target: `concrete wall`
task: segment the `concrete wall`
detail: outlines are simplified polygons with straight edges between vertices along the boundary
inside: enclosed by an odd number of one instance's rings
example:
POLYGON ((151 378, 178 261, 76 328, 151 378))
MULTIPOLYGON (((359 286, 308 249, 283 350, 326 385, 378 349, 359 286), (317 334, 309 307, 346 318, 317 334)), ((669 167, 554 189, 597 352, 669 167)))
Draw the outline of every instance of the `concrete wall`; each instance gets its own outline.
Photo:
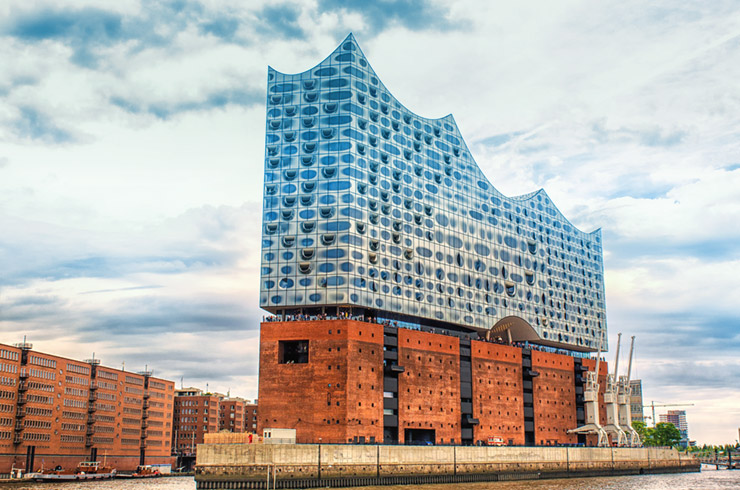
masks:
POLYGON ((268 467, 274 468, 278 480, 375 478, 421 475, 449 475, 523 473, 569 475, 628 473, 675 471, 697 471, 697 461, 672 449, 658 448, 589 448, 533 447, 382 446, 326 445, 270 445, 209 444, 198 446, 196 481, 260 481, 265 478, 268 467))

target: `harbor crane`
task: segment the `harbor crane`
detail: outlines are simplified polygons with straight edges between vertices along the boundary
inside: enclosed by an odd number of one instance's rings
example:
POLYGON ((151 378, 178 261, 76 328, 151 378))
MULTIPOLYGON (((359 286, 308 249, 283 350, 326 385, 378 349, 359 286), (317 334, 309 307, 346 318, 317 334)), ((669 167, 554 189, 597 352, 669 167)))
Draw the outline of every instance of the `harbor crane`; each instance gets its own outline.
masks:
MULTIPOLYGON (((632 336, 629 357, 627 375, 618 377, 618 384, 617 388, 618 394, 618 410, 619 424, 626 434, 627 442, 630 447, 640 447, 642 444, 638 432, 632 427, 631 408, 630 399, 631 389, 630 385, 632 364, 633 358, 635 336, 632 336)), ((617 371, 615 366, 615 376, 617 371)))
POLYGON ((612 443, 620 447, 628 445, 628 438, 620 424, 620 408, 618 400, 619 385, 618 372, 620 347, 622 334, 618 332, 618 339, 613 372, 607 374, 606 384, 604 396, 606 415, 606 424, 603 428, 612 438, 612 443))
POLYGON ((599 422, 599 385, 598 378, 601 356, 601 351, 603 336, 599 340, 599 344, 595 371, 586 371, 586 383, 583 396, 584 396, 585 425, 569 430, 568 433, 583 434, 597 434, 597 445, 600 447, 607 447, 609 443, 608 436, 606 432, 599 422))

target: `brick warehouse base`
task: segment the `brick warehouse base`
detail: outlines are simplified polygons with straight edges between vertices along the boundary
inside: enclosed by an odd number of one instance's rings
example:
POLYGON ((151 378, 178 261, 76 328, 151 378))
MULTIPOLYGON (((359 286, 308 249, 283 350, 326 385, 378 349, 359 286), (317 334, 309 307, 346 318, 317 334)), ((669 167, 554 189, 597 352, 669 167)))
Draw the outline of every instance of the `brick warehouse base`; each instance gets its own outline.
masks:
MULTIPOLYGON (((394 327, 354 320, 316 320, 309 321, 265 322, 261 324, 259 392, 260 408, 258 428, 295 428, 297 443, 394 443, 473 444, 494 441, 508 445, 595 444, 591 436, 581 439, 566 432, 583 422, 583 372, 595 368, 595 361, 459 336, 394 327)), ((599 378, 605 378, 607 367, 603 361, 599 378)))

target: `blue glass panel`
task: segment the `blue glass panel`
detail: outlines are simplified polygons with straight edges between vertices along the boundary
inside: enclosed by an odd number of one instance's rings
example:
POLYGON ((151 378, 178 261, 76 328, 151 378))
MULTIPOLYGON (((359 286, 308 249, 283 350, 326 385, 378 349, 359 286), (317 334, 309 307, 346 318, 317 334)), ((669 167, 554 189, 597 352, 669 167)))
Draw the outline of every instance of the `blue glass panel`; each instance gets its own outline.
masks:
POLYGON ((333 191, 338 191, 350 189, 351 185, 349 181, 330 181, 328 182, 323 182, 320 187, 324 190, 333 191))
POLYGON ((326 278, 326 285, 331 287, 336 286, 340 286, 344 284, 345 283, 345 279, 343 277, 339 276, 331 276, 326 278))
POLYGON ((348 74, 350 74, 358 78, 364 79, 365 77, 365 73, 359 70, 352 66, 348 66, 344 68, 343 67, 343 71, 348 74))
POLYGON ((322 94, 325 100, 340 100, 347 99, 351 98, 352 92, 348 90, 341 90, 337 91, 334 91, 322 94))
POLYGON ((324 231, 344 231, 350 229, 350 223, 347 221, 329 221, 331 222, 321 223, 321 226, 324 231))
POLYGON ((342 141, 337 142, 331 142, 323 145, 327 151, 334 152, 339 152, 349 150, 352 146, 351 142, 342 141))
POLYGON ((337 74, 338 72, 337 68, 331 67, 326 67, 328 68, 323 68, 319 69, 314 72, 314 75, 318 77, 332 76, 337 74))

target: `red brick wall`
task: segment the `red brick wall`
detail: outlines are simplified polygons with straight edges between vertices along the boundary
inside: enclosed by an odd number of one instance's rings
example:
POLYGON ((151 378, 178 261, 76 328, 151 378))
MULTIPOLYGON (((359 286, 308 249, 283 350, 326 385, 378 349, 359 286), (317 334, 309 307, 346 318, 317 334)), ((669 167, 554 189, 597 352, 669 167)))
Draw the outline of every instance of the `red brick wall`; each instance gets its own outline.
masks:
POLYGON ((489 437, 501 437, 506 444, 524 445, 522 370, 522 357, 520 348, 472 340, 471 345, 473 404, 474 416, 479 419, 479 423, 474 429, 474 440, 487 442, 489 437))
POLYGON ((347 442, 364 436, 367 443, 373 438, 377 442, 381 442, 383 438, 383 329, 382 325, 360 322, 353 322, 348 325, 347 355, 348 359, 347 396, 346 402, 348 407, 347 431, 345 436, 347 442))
POLYGON ((0 344, 0 363, 15 365, 14 383, 0 384, 0 390, 12 393, 12 400, 0 394, 0 472, 8 472, 12 466, 25 467, 27 447, 34 446, 36 452, 34 470, 42 464, 47 467, 59 464, 66 468, 74 468, 78 462, 90 459, 91 449, 96 448, 99 461, 105 459, 119 470, 135 470, 139 460, 143 404, 148 404, 146 451, 148 463, 169 463, 171 451, 172 396, 174 388, 173 382, 149 377, 150 387, 145 389, 144 376, 98 365, 96 380, 91 379, 91 364, 32 350, 28 350, 28 364, 22 367, 19 360, 10 362, 8 353, 21 353, 20 349, 0 344), (12 438, 17 405, 24 411, 22 441, 14 445, 12 438), (93 445, 86 445, 88 422, 88 409, 91 405, 95 408, 92 438, 93 445), (28 375, 24 382, 28 389, 20 395, 19 388, 21 370, 28 375), (19 395, 27 399, 25 404, 17 404, 19 395), (6 428, 6 422, 10 417, 13 425, 6 428), (10 431, 10 438, 1 433, 10 431), (124 440, 130 440, 133 444, 124 444, 124 440))
POLYGON ((317 321, 266 322, 261 325, 258 433, 265 428, 296 428, 297 442, 311 442, 340 443, 347 442, 356 436, 375 437, 376 441, 382 440, 382 375, 383 341, 382 326, 368 323, 349 320, 317 321), (305 364, 278 364, 279 340, 309 340, 309 362, 305 364))
POLYGON ((399 403, 399 442, 403 444, 405 428, 424 429, 434 429, 437 443, 448 443, 452 440, 460 443, 460 380, 459 343, 458 338, 405 329, 398 329, 398 364, 405 368, 405 372, 399 375, 399 403))
POLYGON ((533 379, 534 414, 535 418, 535 440, 537 445, 544 445, 562 443, 577 443, 577 436, 573 434, 567 434, 568 430, 576 428, 577 424, 576 418, 574 361, 572 357, 532 350, 532 368, 540 374, 533 379))

